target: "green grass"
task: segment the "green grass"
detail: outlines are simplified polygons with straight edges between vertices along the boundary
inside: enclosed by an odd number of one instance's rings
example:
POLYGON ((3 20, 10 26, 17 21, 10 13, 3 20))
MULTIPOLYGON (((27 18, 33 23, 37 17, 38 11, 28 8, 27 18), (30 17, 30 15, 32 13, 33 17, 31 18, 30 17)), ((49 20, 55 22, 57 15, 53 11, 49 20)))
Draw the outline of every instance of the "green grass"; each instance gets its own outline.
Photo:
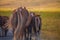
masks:
POLYGON ((44 32, 42 34, 43 38, 45 38, 47 40, 60 40, 60 12, 42 12, 40 13, 42 20, 42 30, 40 31, 44 32))
MULTIPOLYGON (((41 32, 41 38, 44 38, 44 40, 60 40, 60 12, 35 12, 35 13, 40 15, 42 20, 42 25, 41 30, 42 34, 41 32)), ((3 16, 8 16, 9 17, 11 15, 12 11, 0 11, 0 15, 3 16)))
POLYGON ((3 16, 8 16, 9 17, 11 15, 12 11, 0 11, 0 15, 3 16))

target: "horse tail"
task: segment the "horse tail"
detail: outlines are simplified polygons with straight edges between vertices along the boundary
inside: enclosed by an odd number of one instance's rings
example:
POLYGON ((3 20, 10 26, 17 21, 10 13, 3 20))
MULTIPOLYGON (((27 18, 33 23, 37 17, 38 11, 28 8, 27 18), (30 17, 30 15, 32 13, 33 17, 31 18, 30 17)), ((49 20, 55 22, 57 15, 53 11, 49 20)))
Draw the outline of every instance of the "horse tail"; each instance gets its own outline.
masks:
POLYGON ((36 31, 39 32, 41 28, 41 17, 37 15, 35 18, 35 21, 36 31))

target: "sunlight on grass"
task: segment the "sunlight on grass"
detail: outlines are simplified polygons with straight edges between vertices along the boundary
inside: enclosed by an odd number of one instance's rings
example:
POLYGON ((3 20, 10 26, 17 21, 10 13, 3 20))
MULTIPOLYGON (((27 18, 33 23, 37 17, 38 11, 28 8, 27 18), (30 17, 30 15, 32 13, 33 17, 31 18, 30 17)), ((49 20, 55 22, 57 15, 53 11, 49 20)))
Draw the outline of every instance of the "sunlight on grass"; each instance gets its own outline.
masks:
MULTIPOLYGON (((43 11, 44 12, 60 12, 60 8, 28 8, 28 7, 26 8, 30 11, 39 12, 43 11)), ((14 9, 18 9, 16 8, 0 8, 0 11, 13 11, 14 9)))

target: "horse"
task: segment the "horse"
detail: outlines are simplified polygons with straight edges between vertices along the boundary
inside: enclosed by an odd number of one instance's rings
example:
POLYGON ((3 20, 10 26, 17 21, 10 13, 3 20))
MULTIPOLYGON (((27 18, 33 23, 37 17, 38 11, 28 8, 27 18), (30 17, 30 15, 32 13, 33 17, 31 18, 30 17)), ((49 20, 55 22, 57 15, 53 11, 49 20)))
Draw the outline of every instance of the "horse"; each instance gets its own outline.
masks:
POLYGON ((36 27, 38 27, 37 32, 38 34, 40 32, 42 24, 42 20, 40 15, 36 15, 35 20, 36 18, 35 24, 36 22, 36 27))
POLYGON ((3 33, 5 33, 4 37, 5 36, 7 35, 8 27, 7 25, 6 27, 7 23, 7 22, 9 18, 6 16, 0 16, 0 26, 2 29, 3 33))
POLYGON ((27 32, 28 36, 27 35, 26 40, 32 40, 32 36, 35 35, 36 39, 36 40, 40 40, 39 39, 38 35, 40 34, 41 26, 41 19, 40 15, 35 15, 35 13, 34 12, 30 12, 30 14, 32 17, 32 19, 27 29, 28 30, 28 34, 27 32), (34 33, 32 33, 32 28, 33 30, 34 33), (37 37, 38 37, 38 38, 37 39, 37 37))
POLYGON ((42 24, 40 15, 36 15, 35 18, 35 23, 36 33, 34 34, 35 36, 35 40, 40 40, 40 34, 41 26, 42 24))
POLYGON ((29 13, 26 9, 26 8, 19 7, 19 8, 15 10, 13 14, 11 16, 9 20, 9 28, 14 29, 14 36, 13 40, 23 40, 23 33, 24 35, 23 31, 26 26, 25 27, 26 21, 29 25, 30 22, 27 21, 29 17, 30 18, 32 16, 29 16, 29 13))

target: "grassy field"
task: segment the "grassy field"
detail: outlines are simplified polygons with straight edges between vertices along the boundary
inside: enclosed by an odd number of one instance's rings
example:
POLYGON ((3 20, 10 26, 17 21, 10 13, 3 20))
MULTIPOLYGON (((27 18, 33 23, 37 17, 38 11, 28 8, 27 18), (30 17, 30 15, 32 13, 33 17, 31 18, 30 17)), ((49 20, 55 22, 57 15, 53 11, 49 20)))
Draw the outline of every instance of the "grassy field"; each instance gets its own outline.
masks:
POLYGON ((42 27, 41 34, 42 38, 44 38, 46 40, 60 40, 60 12, 41 12, 42 23, 42 27))
MULTIPOLYGON (((40 34, 41 39, 46 40, 60 40, 60 12, 34 12, 37 14, 41 15, 42 23, 41 32, 41 36, 40 34)), ((10 11, 0 11, 0 15, 3 16, 8 16, 9 17, 10 16, 12 12, 10 11)))

